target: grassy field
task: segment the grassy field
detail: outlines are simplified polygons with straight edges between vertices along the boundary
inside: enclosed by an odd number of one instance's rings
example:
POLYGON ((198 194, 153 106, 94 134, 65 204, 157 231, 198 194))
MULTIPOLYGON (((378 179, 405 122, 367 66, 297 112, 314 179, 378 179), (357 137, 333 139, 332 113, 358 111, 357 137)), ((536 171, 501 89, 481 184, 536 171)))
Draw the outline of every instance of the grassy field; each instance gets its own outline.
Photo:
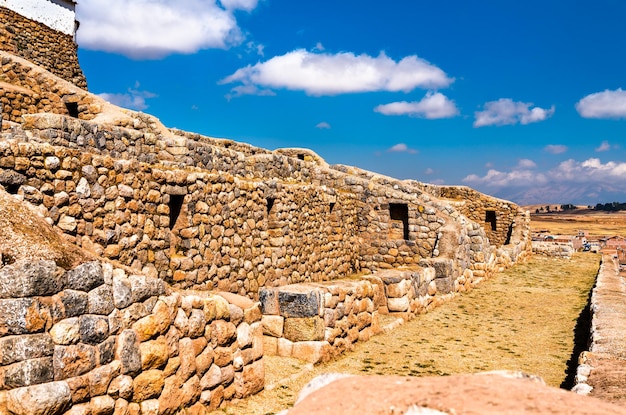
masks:
POLYGON ((417 376, 444 375, 504 369, 520 370, 541 376, 549 385, 558 386, 567 383, 568 366, 577 359, 578 351, 574 353, 576 332, 581 333, 577 323, 587 304, 588 295, 594 283, 600 257, 594 254, 576 254, 573 260, 549 259, 537 256, 498 275, 441 307, 423 315, 387 334, 377 336, 365 343, 358 344, 354 351, 333 362, 303 372, 304 364, 293 359, 272 358, 266 361, 268 384, 276 383, 276 387, 220 410, 215 414, 273 414, 292 405, 300 389, 313 377, 322 373, 336 372, 358 374, 387 374, 417 376), (291 381, 277 382, 279 378, 288 379, 291 375, 291 381))
POLYGON ((589 211, 584 211, 562 212, 546 214, 535 214, 531 212, 531 230, 535 232, 542 230, 547 230, 553 234, 559 234, 574 235, 580 230, 587 230, 591 236, 620 235, 626 235, 626 212, 621 211, 612 213, 589 211))

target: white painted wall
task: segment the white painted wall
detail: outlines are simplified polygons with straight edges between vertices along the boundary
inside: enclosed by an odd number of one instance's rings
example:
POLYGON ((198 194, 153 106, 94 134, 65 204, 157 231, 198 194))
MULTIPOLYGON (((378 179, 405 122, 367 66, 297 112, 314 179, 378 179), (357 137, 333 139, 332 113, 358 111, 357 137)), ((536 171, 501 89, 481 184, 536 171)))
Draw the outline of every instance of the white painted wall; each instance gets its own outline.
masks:
POLYGON ((75 29, 75 7, 72 2, 63 0, 0 0, 0 6, 7 8, 27 18, 40 22, 57 31, 70 35, 74 35, 75 29))

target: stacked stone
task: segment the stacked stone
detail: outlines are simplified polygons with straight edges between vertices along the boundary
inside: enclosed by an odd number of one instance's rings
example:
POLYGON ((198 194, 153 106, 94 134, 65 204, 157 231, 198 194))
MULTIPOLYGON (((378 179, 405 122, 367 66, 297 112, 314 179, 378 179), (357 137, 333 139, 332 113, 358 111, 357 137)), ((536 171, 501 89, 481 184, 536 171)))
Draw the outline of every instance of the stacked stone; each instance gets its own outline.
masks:
MULTIPOLYGON (((93 119, 101 110, 101 101, 94 96, 70 83, 57 78, 52 82, 41 82, 42 78, 53 78, 50 74, 38 67, 12 54, 0 51, 0 101, 2 105, 2 119, 22 123, 26 114, 43 113, 70 114, 66 104, 70 103, 75 104, 78 112, 78 117, 82 119, 93 119)), ((4 8, 0 6, 0 17, 4 8)))
POLYGON ((26 18, 4 7, 0 7, 0 50, 5 50, 28 60, 83 89, 87 89, 87 82, 78 61, 77 47, 72 36, 53 30, 45 25, 26 18))
MULTIPOLYGON (((341 278, 355 272, 417 266, 424 258, 441 258, 456 261, 459 275, 469 268, 480 278, 511 263, 518 252, 492 249, 490 245, 497 245, 483 228, 484 216, 473 221, 460 214, 459 208, 480 216, 488 209, 496 209, 499 239, 508 221, 514 246, 527 251, 528 223, 518 218, 519 211, 510 203, 490 198, 465 188, 438 188, 448 196, 461 195, 470 199, 452 206, 426 194, 417 182, 401 181, 346 166, 328 166, 310 150, 283 149, 272 152, 237 143, 166 129, 152 116, 119 110, 106 125, 55 114, 25 115, 22 133, 4 132, 0 150, 0 183, 34 205, 67 235, 68 239, 92 251, 182 287, 216 288, 256 298, 259 287, 341 278), (392 205, 406 206, 406 218, 391 217, 392 205)), ((100 112, 102 103, 83 91, 78 91, 12 56, 9 72, 26 71, 21 75, 12 77, 16 84, 45 78, 44 90, 66 89, 79 101, 80 119, 100 112), (80 104, 94 98, 93 105, 80 104)), ((71 99, 64 95, 57 95, 57 99, 71 99)))
POLYGON ((166 285, 160 280, 128 273, 107 263, 87 262, 69 271, 58 268, 53 261, 20 260, 0 268, 0 413, 31 414, 148 413, 171 414, 184 407, 199 405, 215 408, 223 401, 256 393, 263 388, 262 335, 259 306, 248 299, 199 293, 166 295, 166 285))
POLYGON ((532 252, 535 254, 551 257, 561 258, 565 258, 570 259, 575 251, 572 242, 554 242, 532 241, 532 252))
POLYGON ((260 291, 265 354, 276 355, 296 358, 314 363, 324 361, 346 350, 350 350, 357 341, 368 341, 370 337, 380 332, 379 309, 384 303, 384 295, 380 281, 365 279, 361 280, 345 280, 328 283, 290 285, 278 288, 265 288, 260 291))

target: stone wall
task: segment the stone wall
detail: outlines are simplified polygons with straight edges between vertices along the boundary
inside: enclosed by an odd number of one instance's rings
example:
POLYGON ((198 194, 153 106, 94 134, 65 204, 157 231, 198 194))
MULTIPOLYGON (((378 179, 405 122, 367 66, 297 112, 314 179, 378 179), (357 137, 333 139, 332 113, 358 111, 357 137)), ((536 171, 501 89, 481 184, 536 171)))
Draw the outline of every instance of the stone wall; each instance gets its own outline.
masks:
POLYGON ((623 407, 626 398, 623 387, 626 381, 626 314, 626 285, 624 281, 624 273, 619 271, 619 261, 611 255, 604 254, 590 300, 591 326, 589 330, 590 336, 588 346, 588 351, 582 352, 578 358, 578 364, 573 391, 580 394, 588 395, 618 404, 623 407))
POLYGON ((44 24, 26 18, 0 5, 0 50, 6 51, 26 59, 83 89, 87 89, 87 82, 78 62, 77 46, 72 35, 53 30, 44 24))
POLYGON ((188 292, 184 293, 173 292, 160 280, 132 273, 98 261, 88 262, 68 271, 57 267, 54 261, 21 260, 0 268, 0 412, 21 415, 73 413, 148 413, 173 414, 181 408, 199 405, 215 409, 225 400, 247 396, 262 390, 264 382, 262 331, 259 305, 238 296, 188 292))
POLYGON ((572 243, 562 243, 552 242, 536 241, 532 241, 532 252, 535 254, 551 257, 571 258, 575 251, 572 243))
POLYGON ((450 299, 457 293, 469 289, 481 279, 468 269, 460 276, 456 277, 445 269, 452 270, 450 263, 434 267, 426 267, 413 270, 384 270, 373 274, 347 280, 337 280, 330 282, 289 285, 275 288, 262 288, 260 294, 265 354, 292 357, 315 363, 328 360, 339 354, 352 349, 357 342, 367 341, 372 336, 381 332, 380 315, 398 316, 404 320, 408 320, 437 306, 450 299))
MULTIPOLYGON (((57 78, 53 81, 49 73, 43 69, 9 53, 0 51, 0 96, 1 118, 6 121, 21 123, 25 114, 42 113, 49 113, 69 115, 72 113, 75 117, 82 119, 92 119, 102 111, 103 101, 70 83, 57 78)), ((6 9, 0 8, 0 17, 6 9)), ((0 29, 0 40, 2 35, 0 29)))
POLYGON ((421 188, 437 197, 445 199, 458 209, 466 216, 473 221, 482 224, 487 236, 494 245, 508 245, 512 239, 513 233, 523 231, 527 232, 530 221, 530 214, 522 211, 518 206, 511 202, 491 197, 480 193, 473 189, 463 186, 444 186, 425 184, 414 182, 421 188))

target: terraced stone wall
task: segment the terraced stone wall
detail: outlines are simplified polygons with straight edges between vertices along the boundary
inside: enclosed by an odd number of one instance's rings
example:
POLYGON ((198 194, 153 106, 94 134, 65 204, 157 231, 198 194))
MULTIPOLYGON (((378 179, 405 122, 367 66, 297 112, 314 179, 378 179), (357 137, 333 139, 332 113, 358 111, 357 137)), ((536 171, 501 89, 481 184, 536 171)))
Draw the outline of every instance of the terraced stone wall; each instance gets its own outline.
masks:
POLYGON ((0 49, 28 60, 36 64, 82 89, 87 89, 87 82, 78 61, 77 46, 72 35, 53 30, 44 24, 28 19, 0 5, 0 49))
MULTIPOLYGON (((81 119, 93 119, 102 109, 100 100, 71 83, 52 76, 46 70, 10 53, 0 51, 0 94, 1 118, 6 121, 20 123, 24 121, 24 115, 38 113, 49 113, 71 115, 81 119)), ((0 19, 4 11, 14 13, 0 7, 0 19)), ((0 30, 0 39, 2 39, 1 28, 0 30)))
POLYGON ((225 400, 244 397, 260 391, 264 384, 263 350, 260 307, 248 299, 228 294, 184 293, 173 292, 160 280, 129 272, 98 261, 88 262, 70 270, 57 267, 54 261, 23 259, 0 267, 0 412, 16 415, 77 413, 149 413, 170 414, 195 405, 215 409, 225 400))

